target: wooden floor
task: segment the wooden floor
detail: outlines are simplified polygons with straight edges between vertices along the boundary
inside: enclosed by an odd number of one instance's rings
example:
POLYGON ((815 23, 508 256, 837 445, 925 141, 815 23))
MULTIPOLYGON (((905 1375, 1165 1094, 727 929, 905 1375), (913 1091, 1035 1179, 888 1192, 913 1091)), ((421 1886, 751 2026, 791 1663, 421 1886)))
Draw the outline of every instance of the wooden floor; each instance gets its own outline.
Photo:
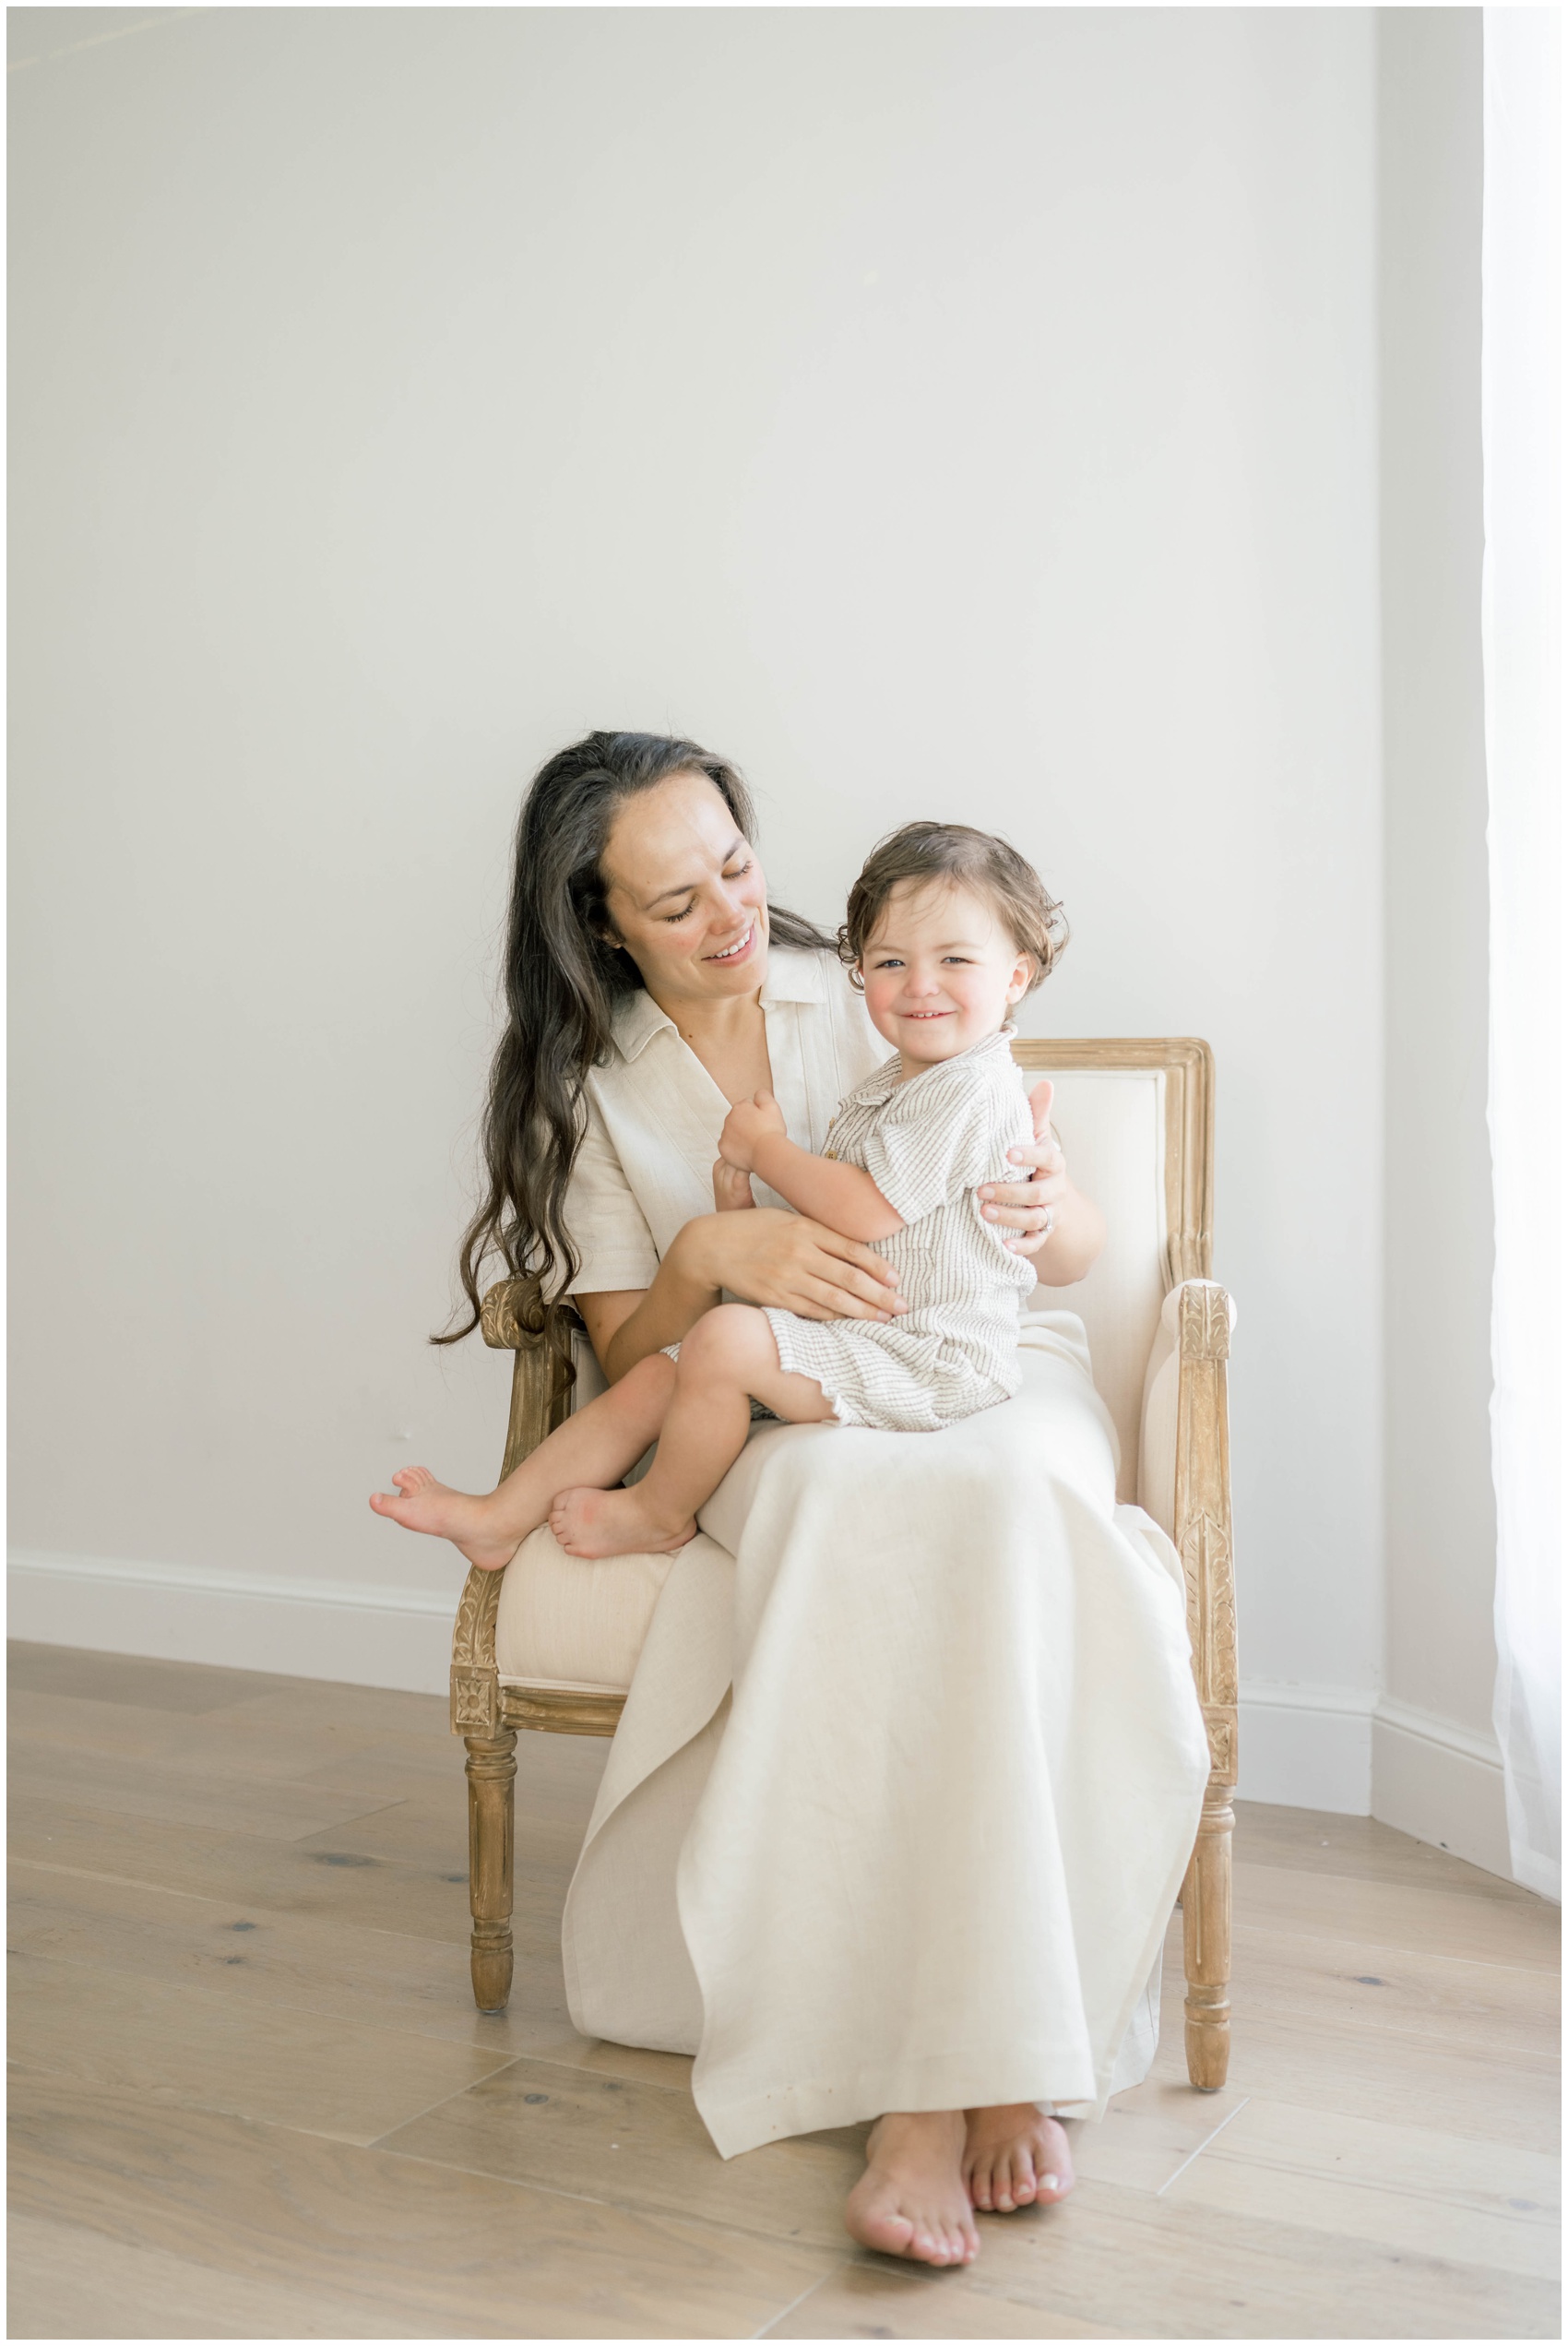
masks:
POLYGON ((1081 2185, 1060 2209, 981 2220, 982 2256, 968 2272, 925 2275, 851 2250, 838 2219, 864 2130, 804 2137, 722 2163, 693 2111, 684 2060, 579 2039, 565 2018, 557 1937, 560 1905, 606 1748, 594 1741, 523 1735, 518 1747, 518 1981, 508 2016, 479 2018, 468 1991, 462 1757, 437 1699, 26 1645, 12 1649, 12 2337, 1519 2338, 1557 2336, 1557 1912, 1525 1892, 1369 1821, 1252 1806, 1239 1822, 1235 2044, 1229 2090, 1200 2098, 1183 2081, 1175 1941, 1169 1951, 1165 2042, 1154 2078, 1075 2137, 1081 2185))

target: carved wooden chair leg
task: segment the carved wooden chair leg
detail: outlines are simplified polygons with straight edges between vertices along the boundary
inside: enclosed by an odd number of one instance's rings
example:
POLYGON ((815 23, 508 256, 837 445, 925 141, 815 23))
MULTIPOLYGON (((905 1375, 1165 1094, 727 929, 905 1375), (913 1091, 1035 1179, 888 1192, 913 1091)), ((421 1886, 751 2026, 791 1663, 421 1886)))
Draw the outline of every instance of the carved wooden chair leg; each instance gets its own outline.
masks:
POLYGON ((470 1910, 473 1919, 470 1962, 474 1998, 481 2013, 500 2013, 508 2003, 513 1973, 514 1786, 517 1771, 515 1730, 505 1729, 492 1734, 469 1734, 465 1737, 469 1790, 470 1910))
POLYGON ((1196 1840, 1183 1885, 1182 1903, 1186 1982, 1185 2043, 1190 2082, 1201 2090, 1218 2090, 1226 2081, 1229 2052, 1231 1926, 1232 1785, 1211 1780, 1206 1796, 1196 1840))

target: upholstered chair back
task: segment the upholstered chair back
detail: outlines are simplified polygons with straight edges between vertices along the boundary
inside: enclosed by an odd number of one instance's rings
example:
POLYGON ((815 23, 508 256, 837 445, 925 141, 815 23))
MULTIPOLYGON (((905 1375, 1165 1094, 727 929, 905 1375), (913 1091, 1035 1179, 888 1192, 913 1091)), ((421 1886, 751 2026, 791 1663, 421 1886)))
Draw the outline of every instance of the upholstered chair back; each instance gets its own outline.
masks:
POLYGON ((1068 1291, 1036 1288, 1031 1308, 1071 1310, 1086 1323, 1096 1385, 1115 1423, 1120 1447, 1118 1498, 1131 1504, 1139 1497, 1139 1443, 1146 1382, 1165 1295, 1182 1278, 1209 1276, 1208 1152, 1212 1092, 1207 1048, 1196 1041, 1146 1041, 1019 1042, 1015 1053, 1031 1082, 1049 1075, 1056 1087, 1051 1116, 1075 1185, 1098 1203, 1107 1219, 1107 1245, 1087 1278, 1068 1291))

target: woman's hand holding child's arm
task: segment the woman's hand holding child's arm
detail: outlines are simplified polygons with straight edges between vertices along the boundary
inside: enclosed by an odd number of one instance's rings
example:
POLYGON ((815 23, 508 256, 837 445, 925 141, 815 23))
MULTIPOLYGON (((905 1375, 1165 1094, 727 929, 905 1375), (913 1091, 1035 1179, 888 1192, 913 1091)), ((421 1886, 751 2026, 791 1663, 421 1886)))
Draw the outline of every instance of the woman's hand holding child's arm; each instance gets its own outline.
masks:
POLYGON ((1054 1086, 1043 1079, 1028 1094, 1036 1128, 1035 1147, 1008 1150, 1010 1160, 1029 1171, 1011 1182, 984 1184, 979 1191, 985 1220, 999 1226, 1010 1249, 1034 1260, 1039 1282, 1059 1287, 1076 1282, 1091 1268, 1105 1244, 1105 1221, 1098 1208, 1076 1189, 1067 1175, 1065 1158, 1050 1125, 1054 1086))
POLYGON ((719 1144, 722 1161, 746 1174, 755 1173, 801 1213, 825 1224, 844 1236, 866 1243, 889 1236, 905 1225, 865 1171, 811 1154, 789 1140, 782 1113, 771 1094, 758 1091, 752 1101, 736 1103, 726 1119, 719 1144))

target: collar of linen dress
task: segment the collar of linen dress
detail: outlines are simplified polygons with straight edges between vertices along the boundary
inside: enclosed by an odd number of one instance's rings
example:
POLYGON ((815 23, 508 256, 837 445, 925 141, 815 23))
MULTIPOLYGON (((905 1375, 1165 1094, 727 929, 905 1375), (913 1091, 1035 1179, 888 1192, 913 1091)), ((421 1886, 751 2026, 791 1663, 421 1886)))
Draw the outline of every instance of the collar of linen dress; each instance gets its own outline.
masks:
MULTIPOLYGON (((683 1221, 712 1209, 711 1170, 729 1102, 669 1018, 644 990, 622 998, 612 1016, 612 1052, 587 1078, 588 1129, 575 1167, 567 1214, 585 1267, 574 1289, 644 1286, 683 1221)), ((761 992, 773 1086, 791 1137, 803 1147, 820 1151, 838 1100, 869 1074, 886 1049, 832 951, 772 947, 761 992)), ((753 1187, 758 1205, 781 1206, 786 1202, 758 1180, 753 1187)))
MULTIPOLYGON (((764 1013, 785 1003, 823 1003, 826 998, 826 955, 772 947, 768 948, 767 970, 760 998, 764 1013)), ((675 1031, 674 1023, 644 988, 619 1003, 612 1017, 613 1043, 627 1062, 636 1059, 654 1034, 663 1028, 675 1031)))
MULTIPOLYGON (((770 947, 761 994, 774 1090, 790 1135, 806 1147, 820 1147, 842 1086, 840 1069, 826 1067, 820 1036, 814 1050, 800 1029, 799 1007, 828 1005, 830 983, 842 992, 849 985, 827 953, 770 947)), ((670 1132, 707 1184, 729 1103, 699 1059, 682 1040, 674 1022, 643 989, 618 1006, 612 1024, 615 1047, 628 1068, 641 1058, 656 1036, 668 1037, 659 1054, 659 1079, 667 1096, 670 1132)), ((759 1180, 753 1181, 758 1204, 782 1207, 787 1202, 759 1180)))

